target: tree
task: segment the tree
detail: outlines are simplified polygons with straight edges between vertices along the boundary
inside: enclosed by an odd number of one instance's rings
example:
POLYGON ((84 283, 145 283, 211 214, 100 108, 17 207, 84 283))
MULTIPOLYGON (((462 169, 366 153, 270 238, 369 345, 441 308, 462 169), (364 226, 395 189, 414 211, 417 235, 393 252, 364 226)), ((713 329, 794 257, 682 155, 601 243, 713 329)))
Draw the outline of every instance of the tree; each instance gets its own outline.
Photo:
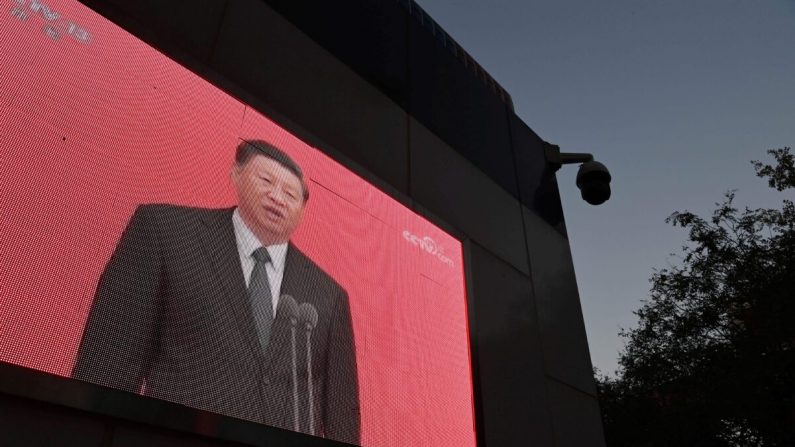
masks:
MULTIPOLYGON (((665 221, 688 230, 688 243, 682 248, 681 265, 656 271, 652 276, 650 297, 637 312, 637 328, 621 332, 627 343, 619 359, 620 368, 615 378, 596 376, 608 446, 795 446, 795 207, 792 200, 784 200, 781 209, 736 209, 734 192, 728 192, 708 219, 689 212, 675 212, 665 221)), ((753 161, 757 176, 767 179, 770 187, 783 191, 795 188, 795 156, 786 148, 767 151, 776 160, 774 165, 753 161)))

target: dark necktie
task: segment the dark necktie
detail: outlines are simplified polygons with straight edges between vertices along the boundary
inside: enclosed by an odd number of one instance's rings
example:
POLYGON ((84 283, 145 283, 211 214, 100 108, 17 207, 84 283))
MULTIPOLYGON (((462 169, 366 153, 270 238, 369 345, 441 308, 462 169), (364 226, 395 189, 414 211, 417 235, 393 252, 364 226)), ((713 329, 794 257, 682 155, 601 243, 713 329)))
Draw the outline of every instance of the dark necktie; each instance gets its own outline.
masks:
POLYGON ((266 267, 271 259, 265 247, 260 247, 253 252, 252 255, 256 261, 250 279, 248 289, 248 294, 251 302, 254 319, 261 346, 264 351, 267 347, 269 341, 273 319, 272 296, 266 267))

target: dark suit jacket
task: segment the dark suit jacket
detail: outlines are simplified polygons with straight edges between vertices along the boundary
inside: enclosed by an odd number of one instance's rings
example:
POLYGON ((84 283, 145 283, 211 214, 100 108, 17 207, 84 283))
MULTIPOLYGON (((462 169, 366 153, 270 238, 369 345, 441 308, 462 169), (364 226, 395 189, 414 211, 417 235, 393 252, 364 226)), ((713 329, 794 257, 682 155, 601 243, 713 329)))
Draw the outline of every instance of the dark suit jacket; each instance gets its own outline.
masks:
MULTIPOLYGON (((293 398, 290 324, 280 311, 284 300, 279 302, 270 343, 264 352, 260 347, 244 281, 231 218, 233 209, 212 210, 162 205, 147 205, 137 208, 100 279, 72 376, 80 379, 218 413, 293 430, 293 398)), ((350 443, 359 443, 360 424, 355 349, 347 292, 302 253, 290 244, 287 255, 281 293, 292 295, 298 303, 309 302, 318 310, 319 322, 312 335, 315 423, 315 434, 350 443)), ((299 328, 297 335, 301 431, 308 432, 307 412, 306 333, 299 328)))

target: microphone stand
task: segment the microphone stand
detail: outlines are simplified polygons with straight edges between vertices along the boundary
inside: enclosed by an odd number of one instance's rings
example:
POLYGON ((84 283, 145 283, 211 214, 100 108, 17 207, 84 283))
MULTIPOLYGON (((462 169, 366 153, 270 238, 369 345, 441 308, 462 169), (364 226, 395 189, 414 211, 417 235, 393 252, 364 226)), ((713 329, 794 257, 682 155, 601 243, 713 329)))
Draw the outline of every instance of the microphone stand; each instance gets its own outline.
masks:
POLYGON ((309 412, 309 434, 314 436, 314 399, 313 380, 311 340, 312 329, 307 323, 306 339, 307 343, 307 380, 308 384, 309 412))
POLYGON ((299 400, 297 365, 297 327, 299 320, 299 308, 294 298, 289 295, 282 295, 281 299, 286 313, 291 325, 291 350, 292 372, 293 407, 294 431, 300 432, 300 423, 299 400))
POLYGON ((301 322, 305 323, 306 337, 307 361, 307 382, 309 403, 308 407, 309 435, 315 435, 314 412, 314 398, 312 360, 311 337, 313 329, 317 326, 318 318, 318 314, 316 309, 311 303, 302 303, 299 308, 299 314, 301 322))
MULTIPOLYGON (((297 376, 297 360, 296 337, 296 325, 294 322, 291 326, 291 346, 292 368, 293 399, 294 415, 294 431, 300 432, 300 427, 299 420, 300 416, 299 411, 298 374, 297 376)), ((293 319, 291 322, 296 320, 293 319)))

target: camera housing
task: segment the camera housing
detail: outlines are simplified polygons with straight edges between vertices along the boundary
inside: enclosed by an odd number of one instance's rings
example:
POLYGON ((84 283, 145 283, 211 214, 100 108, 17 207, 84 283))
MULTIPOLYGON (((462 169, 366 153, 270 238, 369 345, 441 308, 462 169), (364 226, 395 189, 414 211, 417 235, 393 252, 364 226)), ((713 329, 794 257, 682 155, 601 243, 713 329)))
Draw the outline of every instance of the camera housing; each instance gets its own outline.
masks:
POLYGON ((596 161, 589 161, 582 164, 579 169, 576 178, 576 184, 581 192, 582 199, 592 205, 600 205, 609 199, 611 195, 611 191, 610 186, 611 176, 605 165, 596 161))
POLYGON ((589 153, 562 153, 559 146, 544 142, 544 154, 550 168, 554 171, 559 170, 563 164, 568 164, 581 163, 576 179, 576 185, 581 191, 582 199, 592 205, 600 205, 609 199, 611 195, 611 191, 610 186, 611 176, 605 165, 599 162, 595 161, 593 155, 589 153))

